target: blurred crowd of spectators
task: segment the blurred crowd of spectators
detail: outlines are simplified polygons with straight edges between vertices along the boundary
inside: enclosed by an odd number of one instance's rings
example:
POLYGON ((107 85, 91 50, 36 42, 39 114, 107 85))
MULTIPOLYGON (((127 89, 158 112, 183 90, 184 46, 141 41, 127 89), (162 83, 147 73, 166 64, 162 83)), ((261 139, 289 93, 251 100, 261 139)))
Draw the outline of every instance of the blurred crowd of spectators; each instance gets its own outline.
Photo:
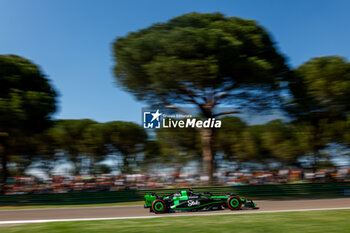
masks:
MULTIPOLYGON (((184 187, 200 186, 206 184, 208 177, 204 175, 186 173, 170 172, 160 172, 149 174, 130 174, 115 176, 109 174, 105 174, 96 176, 55 176, 45 179, 39 179, 34 177, 28 176, 13 177, 8 180, 6 187, 6 194, 50 193, 84 192, 107 191, 111 191, 131 189, 150 189, 161 188, 184 187)), ((245 172, 219 172, 215 173, 215 179, 218 185, 251 185, 274 184, 313 182, 327 182, 350 181, 350 168, 344 168, 342 169, 321 169, 316 171, 308 170, 289 170, 267 171, 245 172)))

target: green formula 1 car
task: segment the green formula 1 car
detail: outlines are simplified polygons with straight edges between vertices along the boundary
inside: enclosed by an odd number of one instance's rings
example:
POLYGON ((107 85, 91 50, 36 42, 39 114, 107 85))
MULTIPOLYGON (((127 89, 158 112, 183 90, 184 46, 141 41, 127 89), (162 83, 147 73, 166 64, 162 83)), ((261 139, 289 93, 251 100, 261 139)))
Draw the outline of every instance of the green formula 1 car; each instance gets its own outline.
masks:
POLYGON ((247 208, 258 209, 253 201, 233 194, 219 195, 214 195, 210 193, 195 193, 190 190, 183 190, 183 191, 176 193, 171 194, 163 197, 158 197, 155 193, 145 195, 145 203, 144 207, 149 208, 151 212, 158 214, 169 212, 196 211, 200 211, 219 210, 223 208, 228 208, 231 210, 239 210, 242 206, 247 208))

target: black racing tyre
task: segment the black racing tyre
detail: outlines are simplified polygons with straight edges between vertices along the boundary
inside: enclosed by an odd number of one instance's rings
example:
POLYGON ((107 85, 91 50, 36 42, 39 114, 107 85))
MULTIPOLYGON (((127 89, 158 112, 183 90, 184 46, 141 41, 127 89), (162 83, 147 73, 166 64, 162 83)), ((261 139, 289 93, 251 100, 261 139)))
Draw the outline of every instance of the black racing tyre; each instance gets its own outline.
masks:
POLYGON ((163 200, 161 199, 157 199, 153 201, 152 206, 152 208, 151 206, 153 212, 157 214, 161 214, 166 212, 168 208, 167 205, 167 203, 163 200))
POLYGON ((242 203, 241 199, 237 196, 232 196, 230 197, 229 197, 227 201, 227 205, 230 210, 239 210, 241 208, 242 204, 242 203))

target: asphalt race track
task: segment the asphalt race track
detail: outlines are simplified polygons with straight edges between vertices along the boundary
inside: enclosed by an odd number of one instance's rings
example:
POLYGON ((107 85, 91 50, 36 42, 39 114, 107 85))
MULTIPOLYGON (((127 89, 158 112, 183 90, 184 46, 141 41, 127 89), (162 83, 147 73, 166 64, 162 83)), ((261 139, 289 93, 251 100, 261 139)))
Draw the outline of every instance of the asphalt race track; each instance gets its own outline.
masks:
POLYGON ((143 206, 127 206, 105 207, 92 207, 70 208, 42 209, 14 210, 0 210, 0 226, 5 226, 29 223, 43 222, 62 221, 84 220, 115 219, 142 218, 162 217, 194 215, 234 214, 243 214, 265 212, 299 211, 298 210, 304 211, 311 210, 334 209, 350 209, 350 198, 331 198, 333 199, 291 200, 266 200, 256 201, 257 205, 261 209, 255 210, 250 209, 237 211, 224 210, 205 212, 197 212, 175 213, 157 215, 153 213, 150 213, 148 209, 144 209, 143 206))

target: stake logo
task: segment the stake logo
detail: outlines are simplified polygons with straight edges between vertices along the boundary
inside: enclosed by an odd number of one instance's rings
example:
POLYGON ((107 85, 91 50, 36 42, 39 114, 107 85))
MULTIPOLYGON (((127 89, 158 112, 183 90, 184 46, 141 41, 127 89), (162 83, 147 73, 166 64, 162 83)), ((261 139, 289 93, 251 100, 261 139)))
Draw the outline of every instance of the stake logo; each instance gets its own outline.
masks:
POLYGON ((159 113, 159 109, 158 108, 155 112, 149 111, 144 111, 143 114, 143 127, 149 129, 156 129, 161 127, 161 125, 162 113, 159 113))
POLYGON ((198 200, 194 201, 193 200, 189 200, 188 203, 189 208, 191 206, 200 205, 200 202, 198 200))

